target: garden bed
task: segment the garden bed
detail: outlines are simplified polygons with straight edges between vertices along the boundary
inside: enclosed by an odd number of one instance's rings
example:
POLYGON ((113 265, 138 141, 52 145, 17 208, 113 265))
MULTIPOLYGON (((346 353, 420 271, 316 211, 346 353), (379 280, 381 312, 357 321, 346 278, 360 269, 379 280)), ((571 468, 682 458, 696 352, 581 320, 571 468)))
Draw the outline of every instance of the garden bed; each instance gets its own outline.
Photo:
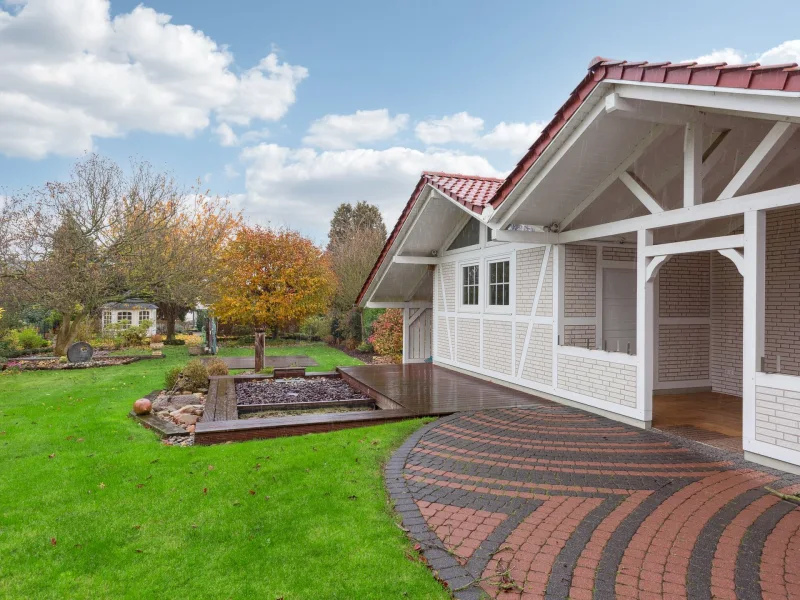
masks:
POLYGON ((250 405, 266 405, 316 403, 324 403, 348 401, 369 400, 369 397, 354 389, 346 382, 339 378, 319 377, 277 380, 267 379, 259 381, 245 381, 236 383, 236 398, 238 407, 250 405))
POLYGON ((68 370, 93 368, 126 365, 143 359, 158 358, 163 358, 163 356, 122 356, 118 357, 103 357, 97 360, 91 360, 86 362, 78 363, 60 362, 59 358, 52 358, 38 357, 34 359, 12 360, 2 366, 5 369, 17 369, 23 371, 56 370, 68 370))

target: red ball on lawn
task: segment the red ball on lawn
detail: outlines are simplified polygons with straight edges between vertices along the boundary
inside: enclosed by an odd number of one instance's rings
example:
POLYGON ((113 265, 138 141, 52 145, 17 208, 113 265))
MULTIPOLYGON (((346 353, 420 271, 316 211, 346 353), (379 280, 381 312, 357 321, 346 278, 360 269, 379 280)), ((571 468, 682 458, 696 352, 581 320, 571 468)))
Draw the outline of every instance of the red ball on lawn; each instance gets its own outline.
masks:
POLYGON ((152 404, 150 400, 145 398, 141 398, 134 403, 133 408, 134 412, 139 415, 149 414, 152 409, 152 404))

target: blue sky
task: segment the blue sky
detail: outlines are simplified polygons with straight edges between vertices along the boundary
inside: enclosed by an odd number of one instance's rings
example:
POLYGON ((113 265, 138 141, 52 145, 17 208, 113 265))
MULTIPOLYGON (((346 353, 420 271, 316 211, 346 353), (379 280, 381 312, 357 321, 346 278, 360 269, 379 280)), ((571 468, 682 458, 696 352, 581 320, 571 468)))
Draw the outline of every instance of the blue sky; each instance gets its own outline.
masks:
POLYGON ((391 227, 422 169, 501 175, 509 170, 582 77, 593 55, 652 61, 721 57, 730 62, 800 60, 798 32, 792 2, 763 2, 756 6, 738 2, 602 3, 474 2, 470 1, 378 2, 149 1, 145 3, 95 0, 0 0, 0 195, 66 175, 76 156, 93 149, 124 163, 133 155, 169 169, 187 187, 200 177, 212 193, 230 196, 251 221, 294 227, 322 242, 332 210, 341 201, 369 200, 379 205, 391 227))

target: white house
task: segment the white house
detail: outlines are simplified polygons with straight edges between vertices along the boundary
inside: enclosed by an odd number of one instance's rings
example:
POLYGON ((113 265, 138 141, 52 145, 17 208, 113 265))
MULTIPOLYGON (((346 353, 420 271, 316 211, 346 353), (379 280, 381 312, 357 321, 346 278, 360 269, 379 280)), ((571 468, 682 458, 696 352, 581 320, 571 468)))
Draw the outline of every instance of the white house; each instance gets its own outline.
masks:
POLYGON ((405 362, 426 360, 645 427, 681 392, 686 406, 705 412, 704 420, 721 425, 731 416, 739 418, 744 453, 749 460, 800 472, 800 104, 800 69, 797 65, 654 64, 594 59, 584 78, 506 180, 424 172, 358 298, 360 305, 405 309, 405 362))
POLYGON ((132 298, 121 302, 115 302, 107 303, 102 306, 102 318, 101 323, 103 331, 113 323, 123 323, 129 326, 137 326, 145 321, 149 321, 152 325, 148 328, 147 335, 150 336, 156 334, 156 325, 157 305, 153 304, 141 299, 136 298, 132 298))

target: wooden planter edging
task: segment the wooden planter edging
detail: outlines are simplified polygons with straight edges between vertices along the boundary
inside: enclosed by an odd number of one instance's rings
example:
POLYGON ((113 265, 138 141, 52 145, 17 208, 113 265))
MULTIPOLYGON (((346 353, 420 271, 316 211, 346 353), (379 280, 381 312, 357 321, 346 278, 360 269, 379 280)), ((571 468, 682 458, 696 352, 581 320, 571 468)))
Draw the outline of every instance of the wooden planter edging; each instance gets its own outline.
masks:
POLYGON ((188 436, 190 432, 170 421, 166 421, 161 419, 154 414, 138 415, 132 411, 127 415, 141 424, 145 427, 154 431, 161 437, 180 436, 188 436))
MULTIPOLYGON (((232 378, 237 382, 245 382, 266 380, 273 379, 278 379, 272 375, 258 374, 239 374, 239 375, 228 376, 232 378)), ((326 371, 322 372, 305 372, 305 378, 341 378, 340 373, 333 371, 326 371)))
POLYGON ((238 414, 236 398, 235 383, 233 377, 225 376, 209 377, 210 382, 201 422, 228 421, 238 419, 238 414))
POLYGON ((249 413, 274 410, 277 411, 300 410, 311 410, 323 408, 370 408, 376 405, 374 399, 365 399, 361 400, 351 400, 329 401, 262 404, 244 405, 238 405, 238 413, 249 413))
POLYGON ((380 424, 417 417, 413 412, 405 410, 381 410, 374 411, 309 415, 229 421, 201 422, 197 424, 195 431, 195 444, 208 445, 234 441, 242 441, 254 439, 262 439, 318 433, 380 424))

